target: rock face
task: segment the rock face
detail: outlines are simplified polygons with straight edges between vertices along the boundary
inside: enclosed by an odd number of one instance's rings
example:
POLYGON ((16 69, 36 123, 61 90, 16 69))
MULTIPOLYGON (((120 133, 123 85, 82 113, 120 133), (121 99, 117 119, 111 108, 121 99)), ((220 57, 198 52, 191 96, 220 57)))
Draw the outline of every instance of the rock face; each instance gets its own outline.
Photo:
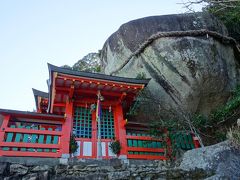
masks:
MULTIPOLYGON (((158 16, 148 17, 132 21, 122 25, 115 33, 111 35, 105 43, 101 53, 101 62, 105 73, 126 77, 136 77, 140 73, 145 73, 147 78, 152 78, 148 86, 151 92, 155 102, 158 102, 158 110, 162 118, 169 118, 169 114, 180 117, 179 112, 190 113, 201 113, 207 115, 214 109, 226 102, 230 95, 230 91, 235 87, 239 80, 239 73, 238 64, 233 49, 233 45, 229 42, 224 42, 207 33, 194 34, 194 31, 205 29, 214 33, 218 33, 222 36, 227 36, 226 28, 217 20, 212 15, 199 13, 200 14, 189 14, 158 16), (163 36, 154 38, 154 34, 164 31, 163 36), (154 39, 143 48, 144 43, 150 39, 154 39), (190 32, 184 35, 180 33, 188 31, 190 32)), ((157 107, 154 104, 150 107, 157 107)))
POLYGON ((213 178, 220 179, 224 178, 229 179, 239 179, 240 177, 240 171, 239 173, 240 165, 240 151, 233 148, 231 146, 228 141, 227 141, 214 145, 189 151, 188 151, 184 154, 183 159, 179 168, 185 171, 191 171, 194 169, 201 169, 205 171, 205 172, 210 171, 214 172, 215 175, 211 178, 208 179, 215 179, 213 178))

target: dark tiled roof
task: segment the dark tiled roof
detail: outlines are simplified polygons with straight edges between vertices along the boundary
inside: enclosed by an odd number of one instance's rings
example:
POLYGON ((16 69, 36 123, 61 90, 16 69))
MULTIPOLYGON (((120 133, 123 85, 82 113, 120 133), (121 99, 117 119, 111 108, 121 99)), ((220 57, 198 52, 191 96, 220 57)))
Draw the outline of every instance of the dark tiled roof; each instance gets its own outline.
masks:
POLYGON ((52 78, 53 72, 63 73, 64 74, 76 76, 90 78, 102 80, 106 80, 111 81, 120 82, 132 84, 137 84, 147 86, 148 82, 149 84, 150 79, 145 79, 127 78, 123 77, 113 76, 97 73, 84 72, 80 71, 76 71, 60 67, 58 67, 48 63, 49 75, 48 86, 49 90, 49 94, 48 109, 47 111, 50 112, 51 103, 52 93, 51 88, 52 90, 52 83, 53 79, 52 78))
POLYGON ((32 88, 34 96, 39 96, 44 98, 48 98, 48 93, 34 89, 35 88, 32 88))
POLYGON ((0 114, 12 114, 21 115, 25 115, 34 116, 41 117, 45 118, 43 117, 54 118, 64 118, 64 116, 52 114, 43 114, 34 112, 24 111, 14 110, 4 109, 0 109, 0 114))
POLYGON ((137 84, 144 84, 146 86, 150 80, 151 79, 143 79, 129 78, 123 77, 113 76, 97 73, 84 72, 80 71, 76 71, 64 68, 59 67, 49 64, 48 65, 49 71, 52 72, 57 72, 65 74, 77 76, 82 77, 92 78, 97 79, 108 80, 112 81, 128 83, 137 84))
POLYGON ((48 96, 48 93, 34 89, 33 87, 32 89, 34 96, 36 107, 37 110, 38 106, 37 108, 38 105, 38 97, 48 98, 49 94, 48 96))

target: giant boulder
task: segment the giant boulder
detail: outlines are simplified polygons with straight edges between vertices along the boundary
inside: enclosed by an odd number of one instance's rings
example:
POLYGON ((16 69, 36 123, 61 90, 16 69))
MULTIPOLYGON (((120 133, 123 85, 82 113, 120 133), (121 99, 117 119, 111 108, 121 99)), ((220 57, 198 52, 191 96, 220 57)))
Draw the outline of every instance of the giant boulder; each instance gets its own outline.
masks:
POLYGON ((215 175, 211 178, 208 179, 239 179, 240 177, 240 170, 239 172, 240 164, 240 153, 239 149, 234 148, 229 141, 225 141, 214 145, 188 151, 183 155, 182 161, 179 168, 185 171, 192 171, 195 169, 201 169, 206 172, 213 172, 215 175))
POLYGON ((101 52, 101 61, 104 73, 114 75, 126 77, 137 77, 137 75, 144 72, 151 80, 148 86, 150 90, 152 100, 148 101, 147 107, 152 107, 147 111, 153 111, 149 114, 143 113, 138 120, 143 121, 153 118, 153 114, 157 115, 161 118, 169 118, 183 116, 183 114, 192 114, 199 113, 207 115, 213 110, 224 104, 231 95, 231 91, 235 88, 239 81, 239 71, 238 67, 236 46, 235 41, 228 37, 226 29, 221 22, 211 15, 203 13, 185 14, 158 16, 148 17, 131 21, 123 25, 107 39, 101 52))

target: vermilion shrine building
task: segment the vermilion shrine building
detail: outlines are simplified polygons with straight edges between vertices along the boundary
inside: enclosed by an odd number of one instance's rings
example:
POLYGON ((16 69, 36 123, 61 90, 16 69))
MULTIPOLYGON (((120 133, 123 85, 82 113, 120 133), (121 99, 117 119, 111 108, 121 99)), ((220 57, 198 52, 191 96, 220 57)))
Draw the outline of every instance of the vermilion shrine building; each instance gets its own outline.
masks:
MULTIPOLYGON (((97 158, 98 147, 101 147, 102 153, 102 157, 107 159, 115 156, 109 147, 110 143, 114 139, 119 140, 121 145, 120 153, 117 156, 121 157, 143 159, 167 159, 162 139, 155 139, 147 135, 145 125, 134 122, 130 122, 126 125, 126 114, 135 100, 138 94, 148 83, 150 79, 139 80, 139 79, 118 77, 101 74, 75 71, 58 67, 48 64, 49 72, 48 88, 50 92, 46 93, 33 89, 37 112, 29 112, 0 109, 0 156, 22 156, 45 157, 60 157, 69 155, 70 134, 74 134, 78 143, 79 147, 75 155, 78 158, 97 158), (92 108, 97 103, 99 92, 104 99, 101 103, 100 127, 99 136, 101 140, 101 146, 97 146, 99 128, 96 119, 96 109, 92 108)), ((181 137, 181 143, 178 145, 186 149, 196 148, 197 143, 190 134, 181 137)))

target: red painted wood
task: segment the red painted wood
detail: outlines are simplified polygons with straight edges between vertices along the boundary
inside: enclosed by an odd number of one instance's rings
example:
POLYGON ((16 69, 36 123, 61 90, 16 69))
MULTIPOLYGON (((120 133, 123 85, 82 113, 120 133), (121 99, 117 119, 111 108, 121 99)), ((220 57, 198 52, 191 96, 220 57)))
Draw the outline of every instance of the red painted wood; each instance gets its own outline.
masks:
POLYGON ((60 145, 56 144, 46 144, 30 143, 24 143, 8 142, 0 142, 0 147, 20 147, 35 148, 46 148, 55 149, 59 149, 60 147, 60 145))
POLYGON ((128 153, 127 158, 132 159, 139 159, 154 160, 167 160, 167 158, 163 156, 159 156, 155 155, 157 156, 151 155, 131 155, 133 154, 129 155, 128 153))
POLYGON ((153 141, 157 141, 162 142, 163 140, 162 139, 158 139, 150 137, 144 136, 133 136, 127 135, 126 137, 127 139, 140 140, 147 140, 151 141, 149 140, 153 141))
POLYGON ((195 148, 200 148, 201 146, 197 137, 193 135, 192 134, 193 141, 195 148))
MULTIPOLYGON (((10 119, 10 115, 5 115, 3 119, 2 126, 1 124, 0 131, 0 142, 3 142, 4 140, 5 134, 5 130, 7 127, 10 119)), ((2 156, 3 155, 1 151, 0 152, 0 156, 2 156)))
POLYGON ((51 152, 53 153, 45 152, 29 152, 13 151, 0 151, 3 156, 21 156, 25 157, 23 156, 28 157, 52 157, 56 158, 61 157, 61 153, 57 153, 51 152))
POLYGON ((92 140, 89 138, 75 138, 76 141, 88 141, 88 142, 92 140))
POLYGON ((96 112, 95 110, 92 114, 92 136, 91 140, 92 144, 92 158, 97 158, 97 132, 98 134, 97 128, 96 113, 96 112))
POLYGON ((63 135, 63 132, 56 131, 40 130, 27 129, 13 128, 6 128, 5 131, 6 132, 22 133, 33 134, 39 134, 54 135, 59 136, 63 135))
POLYGON ((136 84, 130 83, 122 83, 113 81, 105 80, 96 79, 80 77, 73 76, 69 75, 59 74, 57 78, 59 78, 60 80, 60 78, 64 79, 65 78, 70 80, 74 79, 80 82, 82 81, 92 84, 92 83, 100 85, 104 85, 105 86, 106 84, 112 86, 117 86, 122 88, 122 87, 134 89, 141 89, 145 86, 143 85, 136 84))
POLYGON ((105 147, 106 157, 109 158, 108 147, 108 142, 105 142, 105 147))
POLYGON ((65 107, 67 105, 64 103, 54 103, 54 105, 52 106, 57 107, 65 107))
POLYGON ((118 104, 116 107, 115 112, 116 110, 115 115, 114 119, 116 125, 117 124, 119 125, 116 128, 116 133, 119 135, 117 136, 120 142, 121 146, 122 147, 120 151, 120 155, 127 155, 127 146, 126 131, 125 126, 122 125, 122 121, 124 121, 123 114, 123 112, 121 104, 118 104))
POLYGON ((10 119, 10 115, 5 115, 3 119, 2 126, 1 124, 0 131, 0 141, 1 143, 4 139, 4 137, 5 131, 8 125, 10 119))
POLYGON ((147 148, 133 147, 128 147, 127 150, 130 151, 146 152, 164 152, 165 149, 163 148, 147 148))
MULTIPOLYGON (((44 114, 38 113, 40 114, 35 113, 37 114, 32 115, 34 114, 11 114, 11 117, 22 118, 32 119, 36 119, 40 121, 38 122, 41 123, 41 120, 50 120, 50 122, 53 121, 63 121, 63 117, 46 116, 46 114, 44 114)), ((2 114, 8 115, 10 114, 3 113, 2 114)))
POLYGON ((73 102, 68 100, 66 103, 66 119, 63 125, 62 124, 62 129, 63 135, 61 139, 61 145, 62 153, 65 154, 69 154, 69 150, 70 136, 72 132, 73 120, 73 102))
MULTIPOLYGON (((92 98, 81 98, 81 100, 76 100, 75 99, 74 104, 79 104, 84 106, 84 104, 89 103, 87 104, 92 104, 96 103, 96 99, 92 98)), ((117 102, 112 100, 108 100, 106 99, 102 102, 101 103, 102 107, 105 106, 110 106, 110 105, 112 106, 117 104, 117 102)))

